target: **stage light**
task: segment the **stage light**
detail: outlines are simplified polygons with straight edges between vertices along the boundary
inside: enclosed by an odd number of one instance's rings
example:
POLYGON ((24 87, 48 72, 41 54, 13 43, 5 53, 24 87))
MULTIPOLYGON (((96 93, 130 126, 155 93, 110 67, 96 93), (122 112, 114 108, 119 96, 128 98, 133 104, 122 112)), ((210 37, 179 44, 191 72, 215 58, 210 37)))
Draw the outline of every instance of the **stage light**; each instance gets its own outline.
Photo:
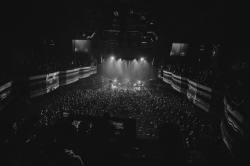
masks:
POLYGON ((116 57, 112 56, 109 58, 113 61, 115 58, 116 57))
POLYGON ((144 61, 146 60, 142 57, 141 56, 140 61, 144 61))

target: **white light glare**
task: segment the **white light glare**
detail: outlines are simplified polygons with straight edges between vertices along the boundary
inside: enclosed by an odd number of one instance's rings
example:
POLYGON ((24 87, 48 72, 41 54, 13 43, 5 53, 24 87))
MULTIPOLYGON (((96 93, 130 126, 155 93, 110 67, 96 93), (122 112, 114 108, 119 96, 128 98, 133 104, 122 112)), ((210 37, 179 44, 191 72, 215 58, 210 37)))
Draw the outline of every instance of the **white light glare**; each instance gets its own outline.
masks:
POLYGON ((142 57, 141 56, 140 61, 144 61, 146 60, 142 57))
POLYGON ((113 61, 115 58, 116 57, 112 56, 109 58, 113 61))

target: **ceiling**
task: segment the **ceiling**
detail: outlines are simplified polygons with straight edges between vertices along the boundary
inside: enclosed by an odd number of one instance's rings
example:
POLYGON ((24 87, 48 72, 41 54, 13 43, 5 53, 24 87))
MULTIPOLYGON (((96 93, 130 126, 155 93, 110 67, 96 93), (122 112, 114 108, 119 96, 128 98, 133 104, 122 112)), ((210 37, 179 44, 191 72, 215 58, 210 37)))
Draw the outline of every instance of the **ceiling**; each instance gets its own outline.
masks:
POLYGON ((224 24, 223 20, 224 14, 224 4, 221 2, 216 2, 184 1, 180 1, 176 0, 172 1, 142 0, 107 0, 103 1, 95 0, 88 1, 78 0, 71 0, 69 1, 37 1, 30 4, 25 4, 22 1, 15 5, 9 4, 8 13, 8 17, 5 24, 8 31, 8 37, 13 38, 21 38, 28 41, 39 38, 79 38, 90 37, 95 31, 95 37, 107 44, 111 46, 127 45, 134 47, 149 45, 156 43, 164 48, 166 43, 177 42, 222 42, 224 38, 224 24))

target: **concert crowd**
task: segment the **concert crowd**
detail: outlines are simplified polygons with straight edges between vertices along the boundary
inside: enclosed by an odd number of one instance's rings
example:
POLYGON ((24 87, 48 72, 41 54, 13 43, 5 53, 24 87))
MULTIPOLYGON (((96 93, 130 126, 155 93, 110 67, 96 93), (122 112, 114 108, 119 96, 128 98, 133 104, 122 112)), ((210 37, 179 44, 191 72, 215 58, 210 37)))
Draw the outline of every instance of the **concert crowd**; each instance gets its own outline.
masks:
MULTIPOLYGON (((199 114, 200 110, 197 108, 183 96, 182 96, 169 87, 167 86, 161 87, 157 81, 145 85, 145 88, 136 91, 130 90, 114 90, 102 84, 106 84, 97 76, 90 78, 85 82, 93 87, 85 89, 80 86, 61 89, 47 96, 44 99, 34 103, 32 107, 33 111, 39 112, 39 117, 36 117, 32 124, 25 127, 25 120, 20 120, 14 123, 12 127, 14 133, 23 133, 19 135, 24 139, 17 139, 27 142, 38 139, 40 134, 40 128, 45 129, 53 128, 57 122, 61 120, 66 116, 70 114, 76 116, 86 115, 96 117, 102 117, 107 114, 111 117, 127 118, 136 120, 136 135, 137 139, 150 139, 155 140, 159 139, 159 134, 160 128, 166 124, 174 124, 180 132, 182 137, 183 147, 188 153, 195 152, 208 152, 221 143, 221 139, 218 129, 212 122, 205 118, 201 118, 199 114), (20 132, 23 128, 25 132, 20 132), (36 131, 37 134, 32 133, 36 131)), ((189 155, 189 159, 185 159, 186 161, 191 159, 194 155, 189 155)), ((71 157, 78 155, 72 152, 71 152, 71 157)), ((67 127, 62 135, 67 134, 67 127)), ((46 145, 50 137, 45 139, 46 145)), ((40 146, 45 144, 43 140, 40 146)), ((66 150, 68 155, 70 150, 66 150)), ((81 158, 79 163, 83 163, 81 158)))

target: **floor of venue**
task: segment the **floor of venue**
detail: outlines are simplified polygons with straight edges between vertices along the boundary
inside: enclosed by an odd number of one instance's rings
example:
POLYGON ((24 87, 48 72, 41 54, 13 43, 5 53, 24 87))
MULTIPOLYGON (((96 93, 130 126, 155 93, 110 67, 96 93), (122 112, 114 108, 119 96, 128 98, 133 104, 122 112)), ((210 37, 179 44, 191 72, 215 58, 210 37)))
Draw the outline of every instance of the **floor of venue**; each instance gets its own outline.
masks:
MULTIPOLYGON (((74 137, 69 137, 68 141, 73 148, 83 159, 89 165, 94 165, 96 159, 103 155, 99 153, 108 153, 104 150, 100 150, 100 147, 109 149, 109 153, 115 156, 116 162, 119 158, 120 165, 133 163, 153 165, 162 161, 161 148, 161 143, 158 141, 160 128, 164 123, 170 123, 178 126, 182 137, 184 150, 186 154, 185 162, 189 164, 202 163, 208 163, 212 164, 229 162, 227 152, 222 142, 218 122, 187 100, 185 96, 173 90, 171 87, 160 80, 137 81, 121 80, 110 80, 99 75, 95 75, 67 86, 61 87, 47 95, 36 98, 32 100, 32 111, 39 113, 39 117, 35 123, 37 127, 26 135, 24 140, 31 142, 29 146, 25 144, 23 146, 28 147, 18 151, 23 154, 26 153, 30 154, 22 158, 33 156, 35 159, 37 154, 33 152, 41 147, 45 149, 50 147, 49 141, 52 137, 53 133, 50 129, 60 121, 67 119, 67 117, 73 117, 73 122, 75 133, 74 137), (86 118, 82 120, 76 117, 100 117, 107 116, 110 118, 130 119, 136 121, 136 137, 127 144, 125 140, 119 141, 110 139, 110 147, 103 146, 93 141, 92 137, 82 134, 81 130, 90 130, 92 125, 85 126, 85 129, 78 128, 79 124, 87 122, 86 118), (34 140, 40 140, 39 146, 34 140), (43 139, 38 139, 40 135, 43 139), (45 137, 42 133, 46 132, 45 137), (39 130, 42 128, 46 130, 39 130)), ((60 137, 65 137, 73 133, 67 133, 68 129, 66 126, 65 130, 61 129, 60 137)), ((174 138, 170 134, 169 137, 174 138)), ((39 152, 40 156, 43 153, 39 152)))

